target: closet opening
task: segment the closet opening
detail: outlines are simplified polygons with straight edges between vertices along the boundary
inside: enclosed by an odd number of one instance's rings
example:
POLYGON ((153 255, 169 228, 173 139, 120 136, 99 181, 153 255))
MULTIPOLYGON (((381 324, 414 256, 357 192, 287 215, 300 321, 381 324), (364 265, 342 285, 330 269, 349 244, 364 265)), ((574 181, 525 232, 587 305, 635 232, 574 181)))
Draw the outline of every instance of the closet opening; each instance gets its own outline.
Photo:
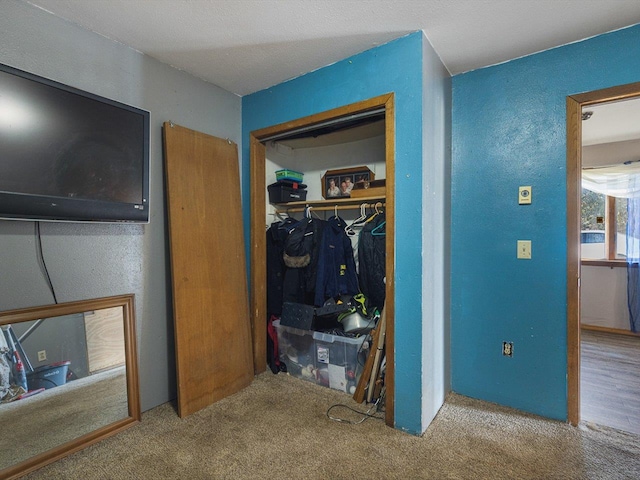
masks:
POLYGON ((383 261, 384 282, 381 288, 385 322, 384 348, 386 353, 385 388, 385 423, 394 426, 394 228, 394 182, 395 144, 394 97, 392 93, 258 130, 250 133, 251 218, 250 247, 250 303, 255 374, 267 369, 267 325, 269 313, 267 297, 267 229, 275 222, 290 215, 298 219, 309 216, 325 221, 339 216, 347 224, 357 219, 367 208, 384 214, 383 261), (268 187, 276 182, 276 171, 305 175, 299 182, 305 185, 303 198, 269 198, 268 187), (343 183, 343 192, 333 191, 337 179, 343 183), (360 185, 350 185, 356 192, 345 187, 347 180, 360 185))

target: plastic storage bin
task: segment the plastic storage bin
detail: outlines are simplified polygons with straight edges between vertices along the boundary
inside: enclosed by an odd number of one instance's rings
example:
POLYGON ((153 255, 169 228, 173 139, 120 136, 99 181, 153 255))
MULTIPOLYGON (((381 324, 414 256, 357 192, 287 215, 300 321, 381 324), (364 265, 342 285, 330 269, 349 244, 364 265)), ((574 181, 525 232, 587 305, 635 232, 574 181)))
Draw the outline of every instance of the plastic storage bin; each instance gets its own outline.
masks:
POLYGON ((303 173, 287 169, 282 169, 275 172, 277 181, 286 180, 296 182, 302 182, 304 174, 303 173))
POLYGON ((71 362, 69 361, 64 361, 49 365, 38 367, 32 372, 27 373, 27 381, 29 390, 34 390, 42 388, 49 389, 66 384, 68 369, 71 362))
POLYGON ((280 181, 268 186, 269 200, 270 203, 283 203, 297 201, 302 201, 306 200, 307 191, 306 190, 306 185, 294 182, 280 181))
POLYGON ((277 332, 279 354, 280 360, 286 364, 288 372, 292 375, 314 383, 349 393, 354 391, 369 352, 369 343, 365 341, 366 335, 355 338, 333 335, 320 332, 303 330, 280 325, 279 320, 272 322, 277 332))

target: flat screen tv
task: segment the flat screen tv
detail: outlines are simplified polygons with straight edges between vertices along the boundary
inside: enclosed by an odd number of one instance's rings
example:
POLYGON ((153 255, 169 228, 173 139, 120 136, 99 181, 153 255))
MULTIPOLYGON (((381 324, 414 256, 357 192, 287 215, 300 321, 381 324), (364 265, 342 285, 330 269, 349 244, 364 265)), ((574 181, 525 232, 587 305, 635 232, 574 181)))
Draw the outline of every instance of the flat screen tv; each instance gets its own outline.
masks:
POLYGON ((0 219, 11 219, 92 222, 149 222, 149 112, 70 87, 11 67, 0 64, 0 219))

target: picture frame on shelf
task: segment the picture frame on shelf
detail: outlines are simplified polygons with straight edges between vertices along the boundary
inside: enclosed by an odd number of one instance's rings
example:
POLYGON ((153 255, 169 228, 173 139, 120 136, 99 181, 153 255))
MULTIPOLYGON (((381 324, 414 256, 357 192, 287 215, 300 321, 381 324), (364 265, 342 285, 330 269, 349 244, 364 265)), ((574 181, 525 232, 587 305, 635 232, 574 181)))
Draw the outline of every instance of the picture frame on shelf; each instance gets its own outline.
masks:
POLYGON ((363 183, 375 180, 375 174, 366 166, 355 167, 342 169, 327 170, 321 179, 321 188, 323 199, 342 198, 349 198, 351 195, 351 191, 356 183, 363 183))

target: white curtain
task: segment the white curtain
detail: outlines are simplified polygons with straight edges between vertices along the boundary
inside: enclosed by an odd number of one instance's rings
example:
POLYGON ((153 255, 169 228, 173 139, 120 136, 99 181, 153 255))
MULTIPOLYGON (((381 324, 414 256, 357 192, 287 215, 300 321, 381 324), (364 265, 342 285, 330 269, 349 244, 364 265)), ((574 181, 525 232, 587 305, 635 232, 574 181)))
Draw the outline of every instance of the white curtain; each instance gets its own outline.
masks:
POLYGON ((582 170, 582 187, 598 193, 610 196, 630 199, 627 203, 626 259, 627 263, 627 299, 630 318, 630 329, 634 332, 640 331, 640 254, 640 193, 640 162, 634 162, 630 164, 582 170))
POLYGON ((631 331, 636 332, 640 332, 640 269, 639 265, 640 259, 639 250, 640 240, 640 198, 632 198, 627 203, 627 241, 626 245, 627 265, 627 297, 631 331))
POLYGON ((587 169, 582 169, 582 187, 595 192, 614 197, 623 198, 640 198, 640 162, 635 162, 628 165, 617 165, 613 166, 587 169))

